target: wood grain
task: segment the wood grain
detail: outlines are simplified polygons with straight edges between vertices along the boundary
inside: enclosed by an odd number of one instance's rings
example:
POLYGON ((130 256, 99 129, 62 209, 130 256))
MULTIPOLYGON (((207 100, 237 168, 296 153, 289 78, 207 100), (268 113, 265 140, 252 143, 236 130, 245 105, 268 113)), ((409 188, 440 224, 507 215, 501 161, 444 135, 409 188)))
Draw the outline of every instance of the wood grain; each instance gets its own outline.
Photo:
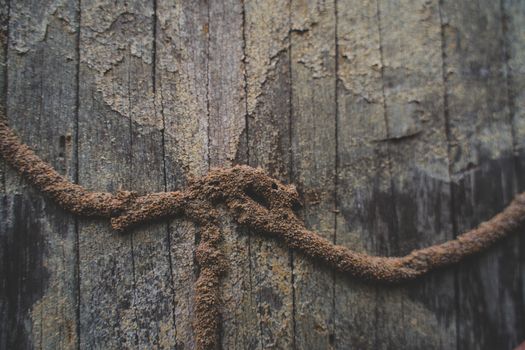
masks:
MULTIPOLYGON (((184 188, 191 177, 205 175, 211 167, 242 163, 264 168, 270 175, 297 186, 305 202, 301 212, 308 226, 341 245, 379 255, 404 255, 411 250, 450 239, 487 219, 507 205, 514 194, 525 190, 525 69, 525 7, 521 1, 383 0, 196 1, 22 0, 0 0, 0 96, 12 126, 27 144, 61 173, 91 190, 131 189, 143 193, 184 188)), ((398 287, 375 286, 340 276, 287 250, 281 243, 259 238, 223 217, 229 272, 222 281, 222 348, 312 349, 451 348, 472 349, 513 348, 525 340, 525 238, 509 238, 486 254, 472 258, 457 269, 443 269, 418 282, 398 287)), ((199 229, 180 219, 148 226, 127 235, 116 235, 106 224, 93 220, 74 220, 34 191, 0 161, 0 348, 193 348, 193 284, 198 273, 193 257, 199 229)))
MULTIPOLYGON (((162 115, 164 126, 164 153, 166 190, 171 191, 184 187, 191 176, 204 175, 208 170, 208 113, 207 109, 208 63, 208 5, 205 1, 191 2, 162 1, 157 1, 157 9, 155 78, 156 112, 162 115)), ((198 230, 189 221, 175 220, 169 224, 171 265, 173 284, 174 314, 173 334, 178 349, 194 348, 194 337, 192 329, 193 299, 193 287, 197 274, 194 258, 195 238, 198 230)))
MULTIPOLYGON (((453 208, 456 234, 494 214, 510 199, 515 191, 516 176, 512 153, 513 143, 509 113, 505 55, 501 8, 500 3, 485 1, 474 3, 466 1, 444 1, 441 7, 443 25, 445 68, 445 84, 449 129, 451 174, 453 182, 453 208)), ((521 293, 519 268, 517 264, 519 253, 519 242, 514 238, 502 243, 500 248, 460 266, 457 277, 457 302, 458 346, 462 348, 514 348, 523 338, 523 330, 518 313, 521 293)))
MULTIPOLYGON (((3 268, 1 294, 2 314, 6 321, 1 327, 2 348, 62 348, 75 347, 77 342, 77 315, 76 311, 77 291, 75 228, 75 220, 44 199, 37 196, 11 169, 5 174, 5 191, 2 197, 2 209, 3 215, 1 255, 3 268)), ((56 1, 43 1, 36 4, 30 1, 16 1, 9 4, 7 63, 8 70, 3 82, 7 95, 6 108, 9 119, 26 143, 38 150, 40 155, 70 180, 74 182, 76 176, 75 153, 75 111, 77 103, 76 90, 77 62, 76 1, 61 5, 56 1)))
MULTIPOLYGON (((307 227, 315 230, 332 242, 335 238, 335 187, 336 116, 335 37, 335 5, 333 1, 314 1, 292 1, 291 73, 292 85, 292 122, 291 129, 292 159, 292 182, 297 185, 299 192, 303 195, 304 205, 302 213, 307 227)), ((332 272, 294 254, 293 261, 294 276, 295 326, 295 346, 300 349, 310 348, 327 349, 333 345, 334 276, 332 272)))
MULTIPOLYGON (((511 118, 513 130, 514 156, 516 176, 517 178, 517 192, 525 190, 525 178, 523 175, 525 171, 525 96, 524 92, 525 84, 525 3, 519 1, 509 0, 502 1, 503 29, 505 41, 505 49, 507 64, 507 78, 509 101, 509 111, 511 118)), ((519 259, 520 263, 519 268, 519 272, 521 284, 521 299, 516 304, 520 306, 517 312, 518 324, 522 326, 525 324, 525 240, 522 236, 520 242, 519 259)), ((525 335, 522 333, 518 335, 518 343, 523 346, 523 342, 525 335)))
MULTIPOLYGON (((80 76, 81 82, 79 116, 80 143, 79 154, 79 182, 91 188, 110 190, 135 188, 140 192, 165 189, 161 115, 154 109, 153 34, 153 2, 135 2, 119 3, 88 1, 82 2, 80 48, 81 67, 80 76)), ((124 236, 115 235, 106 225, 99 223, 81 223, 79 234, 81 293, 80 309, 81 321, 81 347, 134 347, 155 346, 161 348, 174 347, 172 294, 166 225, 152 226, 124 236)))
MULTIPOLYGON (((35 199, 34 194, 13 171, 8 170, 5 176, 5 191, 2 197, 2 257, 4 272, 2 276, 2 313, 7 320, 1 327, 2 347, 37 348, 75 347, 77 341, 76 286, 75 220, 42 198, 35 199)), ((10 122, 16 127, 24 141, 39 151, 40 155, 73 182, 76 174, 74 146, 75 122, 77 58, 75 54, 76 42, 76 3, 72 2, 50 14, 49 9, 57 6, 52 0, 35 4, 29 1, 20 1, 9 4, 9 32, 7 52, 7 71, 2 85, 7 89, 6 107, 10 122), (54 77, 57 70, 61 71, 60 77, 54 77), (36 30, 31 26, 40 25, 36 30)))
MULTIPOLYGON (((209 2, 208 96, 209 116, 209 163, 211 167, 229 166, 237 162, 247 162, 247 145, 242 136, 246 126, 246 98, 245 83, 243 2, 238 0, 230 0, 222 2, 209 2)), ((250 348, 257 345, 259 331, 257 321, 255 305, 251 299, 250 288, 250 260, 248 235, 239 231, 231 219, 224 216, 221 229, 225 230, 223 247, 228 266, 228 272, 222 280, 222 294, 223 300, 221 341, 223 349, 250 348)))
MULTIPOLYGON (((337 1, 337 45, 338 49, 337 92, 338 113, 337 124, 337 160, 338 164, 337 185, 337 232, 336 243, 344 245, 350 248, 376 255, 391 253, 387 244, 394 231, 392 218, 394 210, 391 191, 391 177, 388 148, 388 142, 384 142, 388 136, 384 110, 383 84, 378 9, 376 1, 337 1)), ((386 337, 400 331, 399 327, 393 324, 389 333, 379 327, 386 323, 378 324, 378 311, 385 307, 378 299, 380 295, 384 300, 393 291, 380 290, 375 286, 336 275, 335 301, 335 348, 342 349, 353 347, 365 349, 379 348, 386 337)), ((394 310, 395 305, 391 301, 388 305, 390 311, 394 310)))
MULTIPOLYGON (((128 7, 133 6, 135 15, 135 30, 148 51, 138 57, 133 52, 133 46, 128 53, 127 76, 129 107, 128 117, 130 124, 130 188, 140 193, 146 193, 154 191, 166 191, 165 172, 163 122, 163 114, 158 111, 155 104, 155 71, 154 2, 128 3, 128 7)), ((133 285, 133 308, 136 315, 138 343, 138 348, 156 347, 164 349, 170 349, 176 346, 174 317, 172 268, 169 233, 166 224, 159 224, 145 228, 140 228, 131 233, 132 243, 133 285)), ((127 39, 134 39, 132 35, 127 39)))
MULTIPOLYGON (((290 150, 291 94, 290 57, 290 5, 288 1, 249 0, 244 2, 247 109, 248 117, 245 131, 248 147, 248 164, 253 167, 260 167, 279 180, 289 183, 291 166, 290 150)), ((289 349, 293 347, 294 338, 293 307, 293 295, 291 253, 282 243, 276 243, 249 233, 250 265, 250 290, 244 292, 249 294, 257 312, 257 321, 259 329, 258 342, 253 344, 258 348, 266 348, 289 349)))
MULTIPOLYGON (((438 1, 379 1, 378 8, 380 27, 385 122, 387 127, 387 139, 391 177, 391 190, 393 209, 393 231, 384 241, 387 255, 402 256, 415 249, 453 239, 453 228, 451 222, 451 197, 446 126, 444 111, 444 92, 442 66, 441 24, 438 1)), ((381 305, 378 317, 380 339, 378 347, 385 348, 394 347, 437 349, 456 348, 456 325, 454 281, 453 273, 444 275, 432 275, 394 292, 390 290, 380 290, 381 305)))

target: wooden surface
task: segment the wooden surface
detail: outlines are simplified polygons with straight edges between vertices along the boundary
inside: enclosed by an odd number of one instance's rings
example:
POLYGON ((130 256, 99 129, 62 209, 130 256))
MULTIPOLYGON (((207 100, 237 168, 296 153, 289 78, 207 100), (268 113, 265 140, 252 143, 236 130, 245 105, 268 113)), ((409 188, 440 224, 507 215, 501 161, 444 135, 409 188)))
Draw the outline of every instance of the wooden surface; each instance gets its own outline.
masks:
MULTIPOLYGON (((71 180, 94 190, 130 189, 141 193, 182 188, 190 177, 205 174, 210 167, 243 163, 264 168, 270 175, 296 185, 304 201, 300 213, 307 225, 328 239, 359 251, 394 256, 449 239, 497 213, 518 191, 525 191, 525 2, 517 0, 483 1, 421 0, 248 0, 206 1, 0 0, 0 99, 16 132, 43 158, 71 180)), ((285 248, 282 244, 256 236, 223 217, 224 247, 231 268, 223 280, 222 341, 223 349, 389 349, 512 349, 525 340, 525 238, 513 236, 483 255, 399 287, 374 286, 337 274, 285 248)), ((191 330, 193 283, 197 275, 193 252, 200 230, 181 219, 151 225, 121 236, 112 232, 106 222, 72 218, 31 188, 15 173, 0 162, 0 349, 141 348, 192 349, 195 341, 191 330)))

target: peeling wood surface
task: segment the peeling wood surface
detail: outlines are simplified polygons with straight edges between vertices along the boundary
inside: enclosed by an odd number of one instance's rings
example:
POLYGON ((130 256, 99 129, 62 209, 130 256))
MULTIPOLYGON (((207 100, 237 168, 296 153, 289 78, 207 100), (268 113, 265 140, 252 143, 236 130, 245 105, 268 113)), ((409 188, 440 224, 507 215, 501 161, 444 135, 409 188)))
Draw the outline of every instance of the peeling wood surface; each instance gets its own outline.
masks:
MULTIPOLYGON (((292 181, 297 185, 299 193, 303 196, 304 208, 302 215, 308 228, 313 229, 331 241, 335 241, 335 176, 336 164, 335 160, 336 144, 336 68, 335 5, 334 1, 292 1, 291 6, 292 25, 291 46, 292 108, 291 136, 292 152, 292 181)), ((334 280, 334 273, 327 268, 321 267, 295 253, 293 256, 295 341, 296 348, 308 348, 325 349, 333 346, 334 280)))
MULTIPOLYGON (((265 168, 269 174, 297 186, 305 201, 301 213, 309 227, 341 245, 381 255, 403 255, 411 250, 449 239, 497 213, 517 192, 525 190, 525 7, 522 1, 376 0, 206 1, 0 0, 0 98, 16 131, 38 154, 70 179, 94 190, 130 189, 141 193, 181 188, 191 176, 206 174, 210 167, 244 163, 265 168)), ((224 246, 231 268, 223 280, 222 341, 223 349, 380 349, 384 348, 477 349, 513 348, 525 340, 525 239, 514 236, 483 255, 410 284, 393 288, 366 284, 333 273, 275 243, 238 228, 225 216, 222 226, 226 232, 224 246)), ((73 219, 31 189, 13 171, 0 165, 0 348, 192 348, 193 283, 197 275, 193 252, 200 231, 190 223, 177 220, 144 227, 127 235, 115 235, 105 223, 73 219)))
MULTIPOLYGON (((147 86, 139 91, 130 89, 133 83, 151 79, 146 72, 140 72, 142 59, 151 61, 151 51, 153 40, 151 4, 142 6, 138 2, 126 4, 110 2, 102 3, 82 1, 79 11, 81 20, 79 40, 79 100, 78 127, 89 132, 79 132, 78 150, 79 184, 90 187, 96 187, 101 190, 115 190, 133 185, 137 178, 134 172, 134 132, 137 114, 132 108, 137 104, 152 105, 153 97, 147 86)), ((135 261, 134 241, 139 232, 120 237, 113 235, 108 225, 94 222, 81 222, 79 226, 80 314, 80 348, 112 347, 132 347, 144 342, 142 332, 147 331, 158 334, 161 322, 154 322, 143 331, 142 320, 155 316, 155 306, 151 312, 143 315, 137 310, 143 309, 143 300, 138 298, 137 279, 142 274, 136 269, 146 261, 135 261), (82 328, 90 331, 82 333, 82 328)), ((151 107, 145 115, 149 118, 156 118, 151 107)), ((152 337, 145 340, 157 345, 160 339, 152 337)), ((151 165, 152 170, 158 167, 153 158, 151 165)), ((158 256, 151 262, 158 262, 158 256)), ((160 306, 165 300, 159 299, 160 306)))

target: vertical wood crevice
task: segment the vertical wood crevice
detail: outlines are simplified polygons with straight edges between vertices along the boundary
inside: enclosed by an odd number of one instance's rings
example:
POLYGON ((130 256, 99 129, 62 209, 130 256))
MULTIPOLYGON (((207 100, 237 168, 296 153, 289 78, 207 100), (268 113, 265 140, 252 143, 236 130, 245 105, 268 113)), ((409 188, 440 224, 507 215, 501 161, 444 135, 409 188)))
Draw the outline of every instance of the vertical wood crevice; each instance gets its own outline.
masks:
MULTIPOLYGON (((394 185, 392 165, 392 157, 390 148, 387 144, 386 148, 387 168, 389 176, 389 193, 391 200, 391 207, 392 216, 389 223, 390 228, 387 246, 383 253, 390 256, 399 255, 399 238, 396 233, 399 232, 397 225, 398 219, 397 219, 396 198, 394 189, 394 185), (396 240, 392 243, 392 236, 396 240)), ((385 90, 385 83, 384 72, 385 68, 383 48, 383 42, 381 26, 381 15, 380 0, 375 0, 377 8, 377 25, 379 44, 380 75, 383 116, 383 120, 385 127, 385 136, 387 139, 391 137, 391 134, 387 110, 387 104, 385 90)))
MULTIPOLYGON (((525 168, 521 163, 519 147, 517 137, 517 126, 514 122, 515 115, 517 114, 517 110, 515 101, 516 99, 515 93, 512 88, 514 84, 511 68, 509 62, 511 53, 510 52, 509 23, 509 15, 506 11, 505 6, 505 0, 500 0, 500 8, 502 19, 502 25, 503 41, 502 46, 504 50, 504 59, 506 67, 507 97, 509 113, 509 122, 512 126, 511 130, 512 138, 512 151, 514 162, 514 170, 516 183, 515 186, 515 193, 520 193, 525 189, 523 176, 520 176, 521 170, 525 168)), ((519 294, 522 296, 520 310, 523 311, 518 313, 516 328, 523 329, 525 325, 525 317, 522 312, 525 312, 525 279, 524 275, 525 247, 525 239, 521 236, 519 239, 519 274, 521 293, 519 294)))
MULTIPOLYGON (((389 314, 391 306, 385 305, 384 299, 392 298, 394 301, 387 302, 392 305, 399 304, 401 316, 400 324, 405 324, 403 302, 405 297, 401 291, 397 290, 393 291, 393 295, 384 296, 384 292, 378 285, 375 296, 383 299, 376 300, 376 340, 381 347, 390 346, 398 347, 402 344, 407 345, 404 328, 400 335, 391 335, 388 326, 394 320, 389 314), (380 319, 384 318, 387 313, 386 329, 381 329, 380 319), (379 334, 386 331, 386 334, 379 334)), ((393 256, 400 254, 400 242, 398 222, 398 214, 393 171, 391 146, 388 143, 385 147, 385 153, 387 164, 386 168, 388 176, 388 195, 390 202, 390 208, 391 215, 388 219, 388 232, 384 242, 384 246, 379 249, 384 255, 393 256)), ((385 91, 385 59, 383 46, 382 21, 381 7, 380 0, 375 0, 377 11, 376 15, 377 19, 378 47, 379 54, 380 72, 381 94, 383 118, 386 139, 392 137, 387 108, 387 99, 385 91)), ((402 328, 395 327, 390 331, 399 332, 402 328)))
MULTIPOLYGON (((438 0, 441 42, 442 78, 443 84, 444 122, 447 145, 448 175, 450 180, 449 183, 449 190, 451 194, 449 203, 450 213, 456 213, 456 208, 454 192, 454 182, 452 179, 453 173, 452 169, 451 148, 451 133, 450 116, 448 96, 447 85, 448 80, 447 65, 447 59, 445 47, 446 43, 445 32, 445 24, 443 19, 442 6, 443 0, 438 0)), ((457 268, 453 268, 454 288, 454 307, 456 320, 460 319, 460 313, 459 296, 460 292, 459 285, 459 272, 457 268)), ((457 219, 455 215, 451 215, 452 234, 455 239, 459 235, 457 219)), ((460 350, 460 325, 458 321, 456 321, 456 349, 460 350)))
MULTIPOLYGON (((284 182, 290 182, 290 64, 289 47, 290 23, 290 1, 272 1, 244 0, 244 57, 243 61, 245 69, 244 83, 245 103, 247 122, 245 131, 248 153, 244 149, 245 145, 240 145, 240 159, 245 155, 246 160, 239 159, 253 167, 261 167, 269 174, 284 182)), ((250 230, 241 229, 237 234, 248 236, 249 242, 250 267, 251 273, 249 292, 247 298, 257 326, 257 334, 252 335, 253 343, 248 346, 255 348, 293 348, 293 293, 290 251, 280 243, 275 243, 254 235, 250 230)))
MULTIPOLYGON (((512 142, 512 151, 514 162, 514 169, 516 182, 515 187, 515 193, 522 193, 525 189, 525 181, 523 175, 523 171, 525 171, 525 142, 522 138, 525 133, 524 123, 525 117, 522 110, 524 98, 520 94, 521 87, 524 87, 523 80, 524 76, 520 69, 525 64, 523 60, 523 53, 520 54, 521 50, 525 49, 525 41, 523 37, 523 28, 525 12, 525 6, 518 1, 508 0, 500 0, 500 8, 502 20, 502 24, 504 59, 506 70, 507 98, 509 113, 509 123, 511 124, 512 142)), ((517 329, 524 329, 525 325, 525 238, 520 236, 519 241, 519 285, 521 289, 520 312, 518 312, 517 325, 517 329)), ((519 342, 524 339, 518 339, 519 342)), ((524 332, 521 337, 525 336, 524 332)))
MULTIPOLYGON (((70 216, 51 205, 47 198, 33 199, 34 192, 13 170, 5 167, 5 173, 0 174, 3 200, 1 205, 5 215, 2 232, 3 249, 0 253, 5 268, 0 289, 0 308, 6 307, 6 312, 16 310, 0 328, 10 330, 2 340, 0 347, 75 347, 77 342, 77 295, 76 291, 75 224, 70 216), (9 299, 12 291, 18 291, 15 299, 9 299), (8 276, 15 271, 14 266, 20 268, 16 275, 8 276)), ((75 80, 77 64, 75 54, 77 25, 75 16, 76 0, 64 5, 56 15, 45 12, 52 4, 47 2, 35 3, 10 1, 1 3, 2 23, 7 10, 9 21, 2 24, 2 76, 1 97, 9 122, 25 142, 37 149, 40 155, 71 181, 75 181, 76 166, 75 161, 75 80), (39 20, 46 21, 45 35, 38 37, 39 28, 35 28, 39 20), (60 16, 68 20, 67 26, 60 20, 60 16)))
MULTIPOLYGON (((390 230, 390 209, 391 201, 387 194, 390 180, 384 142, 376 141, 386 139, 384 110, 382 93, 381 64, 378 16, 377 12, 378 6, 376 1, 357 2, 344 0, 338 0, 337 19, 337 108, 338 112, 337 141, 337 161, 338 167, 337 182, 337 244, 362 252, 374 255, 385 255, 380 249, 390 230)), ((382 318, 383 310, 379 308, 380 300, 380 288, 342 275, 336 278, 335 349, 345 349, 349 347, 362 348, 381 348, 382 344, 388 332, 377 322, 382 318)))
MULTIPOLYGON (((248 100, 247 96, 248 96, 247 57, 247 42, 246 25, 247 27, 246 18, 246 0, 240 0, 242 7, 242 47, 243 57, 242 61, 243 71, 243 87, 245 99, 244 100, 244 105, 245 113, 244 117, 245 121, 244 128, 245 139, 244 141, 246 145, 245 148, 245 157, 244 164, 250 164, 250 126, 249 119, 248 100)), ((251 234, 249 234, 248 241, 249 247, 251 242, 251 234)), ((240 146, 243 143, 239 142, 240 146)))
POLYGON ((208 172, 212 166, 212 153, 210 149, 211 147, 211 132, 212 118, 211 114, 210 91, 210 29, 211 24, 210 7, 210 2, 206 0, 207 14, 207 23, 208 29, 206 39, 206 100, 207 122, 207 167, 208 172))
MULTIPOLYGON (((294 108, 293 103, 293 95, 292 54, 292 35, 293 31, 292 4, 294 0, 288 0, 288 23, 289 29, 287 42, 288 48, 288 53, 287 58, 290 63, 288 67, 289 83, 289 105, 288 128, 288 137, 289 141, 288 150, 289 163, 288 168, 288 180, 291 184, 296 176, 294 173, 294 164, 292 143, 293 129, 292 131, 293 123, 294 108)), ((296 337, 297 333, 297 324, 296 315, 297 311, 296 304, 295 278, 294 259, 295 254, 292 249, 289 249, 289 258, 292 298, 292 346, 293 350, 297 350, 297 341, 296 337)))
MULTIPOLYGON (((128 113, 130 125, 129 148, 130 163, 129 188, 142 193, 162 190, 166 188, 165 151, 165 123, 164 114, 157 113, 156 102, 156 55, 156 24, 157 4, 155 0, 151 0, 143 4, 134 5, 144 13, 138 13, 137 29, 139 29, 136 40, 145 40, 147 50, 143 59, 137 60, 133 52, 134 41, 128 42, 127 55, 128 113), (144 117, 149 117, 153 125, 143 122, 144 117), (141 106, 147 106, 147 110, 142 110, 141 106)), ((166 347, 175 346, 177 339, 172 337, 174 324, 174 297, 173 289, 170 239, 168 229, 164 223, 130 232, 131 258, 133 281, 133 311, 138 330, 135 336, 137 347, 152 346, 166 347)))
MULTIPOLYGON (((442 49, 440 42, 441 30, 437 1, 400 1, 395 4, 388 1, 377 1, 380 48, 382 94, 386 136, 384 141, 390 179, 389 192, 392 214, 389 218, 392 231, 386 239, 388 251, 383 253, 391 256, 403 255, 414 249, 451 239, 449 223, 451 214, 448 205, 450 194, 448 180, 447 144, 445 135, 441 81, 442 49)), ((384 318, 389 326, 386 342, 395 347, 424 348, 440 345, 445 348, 454 347, 454 313, 449 301, 454 299, 453 280, 450 275, 434 275, 389 291, 381 307, 385 310, 384 318)))
MULTIPOLYGON (((378 49, 380 69, 379 77, 382 114, 382 121, 384 124, 384 134, 387 139, 390 136, 388 119, 386 112, 386 103, 384 81, 384 59, 381 26, 380 0, 375 0, 376 9, 376 13, 378 44, 378 49)), ((384 347, 384 339, 385 335, 380 335, 381 331, 379 321, 383 316, 384 310, 380 299, 382 292, 378 286, 375 289, 375 335, 375 345, 384 347)), ((386 152, 387 166, 386 168, 388 176, 388 194, 391 201, 390 208, 392 215, 396 215, 393 186, 391 156, 389 146, 386 146, 386 152)), ((374 247, 382 253, 390 255, 392 253, 390 250, 390 243, 386 242, 392 234, 395 234, 395 219, 391 216, 387 224, 388 229, 387 237, 380 248, 374 247)))
MULTIPOLYGON (((334 135, 335 141, 334 158, 333 201, 334 205, 333 212, 333 228, 334 226, 333 243, 337 243, 338 228, 339 208, 339 155, 339 90, 340 86, 339 73, 339 56, 338 23, 339 18, 338 9, 338 0, 334 0, 334 46, 335 50, 334 67, 335 74, 334 75, 335 82, 334 87, 334 100, 335 110, 334 116, 335 120, 334 125, 334 135)), ((335 269, 331 271, 332 277, 332 287, 331 322, 331 328, 329 332, 329 345, 334 346, 337 341, 336 336, 336 291, 337 275, 335 269)))
MULTIPOLYGON (((300 215, 305 219, 306 226, 317 231, 328 240, 334 241, 335 205, 334 201, 335 163, 335 95, 336 90, 335 61, 335 1, 292 1, 291 65, 293 114, 292 115, 291 136, 293 171, 293 181, 305 201, 300 215)), ((300 349, 305 348, 326 349, 332 347, 333 331, 334 279, 331 269, 321 267, 305 259, 299 254, 294 254, 293 262, 295 319, 295 346, 300 349)))
MULTIPOLYGON (((241 0, 242 8, 242 41, 243 63, 243 82, 245 119, 244 130, 245 138, 244 142, 245 146, 245 155, 244 164, 250 164, 250 119, 248 108, 248 97, 247 56, 247 40, 246 25, 247 27, 246 18, 246 0, 241 0)), ((254 268, 251 260, 254 259, 254 253, 252 249, 252 238, 253 234, 251 231, 240 228, 235 234, 247 234, 248 272, 248 292, 250 306, 253 307, 253 302, 252 297, 254 293, 254 289, 253 287, 254 281, 253 272, 254 268), (241 233, 239 230, 247 231, 241 233)), ((259 320, 258 329, 259 333, 256 337, 256 341, 262 349, 263 345, 261 341, 262 329, 262 325, 259 320)), ((242 140, 240 140, 239 147, 242 147, 242 140)), ((243 158, 243 157, 238 154, 236 158, 243 158)), ((243 163, 243 159, 237 159, 242 163, 243 163)), ((257 303, 255 300, 255 307, 257 307, 257 303)))
MULTIPOLYGON (((127 188, 134 188, 134 178, 133 165, 134 161, 133 156, 134 151, 133 142, 133 126, 132 113, 131 82, 130 66, 131 56, 129 52, 129 44, 127 50, 126 56, 127 55, 126 71, 127 75, 127 98, 128 106, 127 117, 128 121, 129 145, 128 153, 130 170, 127 179, 127 188)), ((131 261, 132 285, 132 296, 133 304, 137 303, 138 296, 137 293, 137 281, 136 277, 135 254, 134 240, 135 232, 129 232, 130 253, 131 261)), ((133 309, 134 323, 138 325, 139 318, 135 306, 133 309)), ((137 347, 139 343, 138 336, 138 331, 133 333, 134 342, 133 346, 137 347)))
MULTIPOLYGON (((240 0, 228 0, 221 3, 209 2, 208 100, 209 104, 209 158, 211 167, 227 167, 239 162, 246 163, 246 105, 244 48, 244 3, 240 0)), ((253 305, 247 292, 250 287, 250 253, 248 249, 248 236, 228 217, 221 217, 220 228, 223 234, 222 248, 227 260, 228 272, 221 280, 222 298, 223 302, 220 341, 223 348, 242 348, 251 347, 257 340, 258 326, 253 305)))
MULTIPOLYGON (((451 175, 455 230, 457 235, 493 215, 510 201, 515 192, 516 176, 513 148, 515 143, 509 112, 508 79, 506 69, 504 21, 501 3, 486 1, 476 3, 441 0, 440 4, 443 35, 447 101, 449 112, 449 161, 451 165, 451 175)), ((510 238, 476 261, 467 260, 457 268, 456 291, 457 334, 458 348, 511 348, 515 346, 520 332, 517 295, 520 282, 518 265, 507 262, 519 256, 519 249, 510 238), (501 307, 495 308, 495 302, 501 307)))
MULTIPOLYGON (((240 0, 242 8, 242 44, 243 60, 242 58, 243 74, 244 112, 245 112, 244 119, 245 149, 244 164, 250 164, 250 129, 248 105, 248 97, 247 56, 246 9, 246 0, 240 0)), ((254 268, 252 263, 253 255, 252 245, 253 233, 250 231, 246 230, 247 240, 247 252, 248 274, 248 290, 250 307, 254 307, 252 297, 254 292, 253 285, 253 272, 254 268)), ((259 333, 255 337, 258 344, 263 348, 262 339, 262 324, 259 320, 258 325, 258 329, 259 333)), ((242 147, 243 140, 240 140, 238 147, 242 147)), ((238 231, 240 230, 244 230, 238 228, 236 234, 244 234, 238 231)), ((243 158, 243 156, 238 154, 236 158, 243 158)), ((242 163, 243 163, 243 159, 238 159, 242 163)), ((255 305, 257 308, 257 304, 255 301, 255 305)))
MULTIPOLYGON (((180 2, 156 0, 156 106, 163 119, 164 169, 167 191, 174 191, 183 188, 191 177, 206 174, 210 167, 209 140, 210 112, 209 101, 209 39, 210 1, 180 2)), ((192 348, 196 345, 193 326, 195 283, 199 272, 197 267, 194 253, 199 237, 199 228, 183 218, 169 221, 169 253, 168 258, 171 262, 170 282, 172 291, 174 328, 172 334, 175 348, 192 348)))
MULTIPOLYGON (((140 193, 165 190, 165 160, 162 141, 163 121, 155 106, 156 79, 155 74, 157 61, 154 51, 154 1, 104 2, 84 0, 82 8, 81 61, 81 102, 80 109, 81 145, 80 152, 82 185, 96 189, 115 191, 119 189, 134 190, 140 193)), ((115 235, 106 225, 81 222, 80 226, 81 284, 81 328, 90 330, 82 340, 81 347, 139 347, 148 346, 168 348, 174 346, 173 327, 173 293, 171 285, 168 238, 164 224, 140 228, 126 235, 115 235), (97 303, 89 302, 97 298, 97 303)))
MULTIPOLYGON (((1 71, 0 74, 2 80, 0 86, 0 96, 2 105, 0 108, 2 108, 4 114, 7 113, 7 102, 8 80, 8 62, 9 28, 10 0, 2 0, 0 4, 3 8, 0 14, 0 34, 2 37, 0 38, 1 46, 0 61, 1 59, 0 67, 1 71)), ((4 161, 0 159, 0 193, 6 193, 6 173, 7 169, 4 161)))
MULTIPOLYGON (((79 184, 79 128, 80 98, 80 55, 81 22, 82 0, 77 0, 76 19, 77 23, 76 34, 76 42, 75 55, 77 64, 76 68, 75 85, 75 95, 76 99, 74 116, 75 120, 74 139, 74 163, 75 170, 74 179, 74 183, 79 184)), ((79 227, 79 219, 75 217, 74 221, 75 243, 75 274, 76 282, 75 286, 76 298, 76 305, 75 309, 76 317, 76 331, 77 335, 76 344, 76 349, 81 350, 81 339, 82 335, 81 322, 81 285, 80 262, 80 240, 79 236, 80 232, 79 227)))
MULTIPOLYGON (((158 35, 157 31, 159 26, 158 21, 158 0, 153 0, 153 21, 152 25, 153 29, 152 48, 152 88, 155 101, 154 106, 155 115, 160 115, 162 123, 161 135, 162 169, 164 191, 169 192, 168 183, 167 165, 166 144, 166 120, 163 108, 163 100, 162 96, 157 96, 158 91, 157 86, 157 74, 160 74, 157 70, 157 47, 158 35)), ((174 343, 177 343, 177 330, 176 307, 176 290, 174 284, 174 273, 172 253, 171 249, 172 243, 172 232, 169 221, 165 226, 169 272, 169 288, 171 293, 172 315, 173 332, 174 336, 174 343)))

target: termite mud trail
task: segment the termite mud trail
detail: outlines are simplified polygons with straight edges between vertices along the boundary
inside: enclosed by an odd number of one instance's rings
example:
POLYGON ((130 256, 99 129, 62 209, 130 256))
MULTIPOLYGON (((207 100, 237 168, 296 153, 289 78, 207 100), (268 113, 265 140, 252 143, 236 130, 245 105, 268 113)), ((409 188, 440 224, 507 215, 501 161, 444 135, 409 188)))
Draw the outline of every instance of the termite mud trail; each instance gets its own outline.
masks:
POLYGON ((403 257, 380 257, 359 253, 342 246, 336 245, 307 229, 294 210, 299 204, 299 197, 294 186, 283 184, 265 174, 262 170, 244 166, 214 169, 206 176, 192 180, 184 191, 153 193, 140 196, 133 192, 121 191, 114 194, 105 192, 92 192, 76 184, 71 183, 38 157, 27 145, 23 144, 9 127, 4 117, 0 114, 0 155, 35 187, 53 200, 65 210, 82 217, 108 218, 116 231, 127 231, 140 224, 157 220, 183 216, 200 226, 200 240, 196 249, 196 260, 200 271, 196 284, 194 326, 197 349, 213 349, 219 347, 220 319, 220 278, 227 271, 226 260, 221 250, 222 234, 219 227, 219 205, 224 205, 236 222, 249 228, 258 234, 270 236, 284 241, 289 247, 342 273, 374 282, 385 283, 396 283, 417 278, 434 269, 456 263, 467 256, 483 251, 508 234, 516 230, 525 219, 525 193, 518 195, 502 212, 475 228, 447 242, 414 251, 403 257))

